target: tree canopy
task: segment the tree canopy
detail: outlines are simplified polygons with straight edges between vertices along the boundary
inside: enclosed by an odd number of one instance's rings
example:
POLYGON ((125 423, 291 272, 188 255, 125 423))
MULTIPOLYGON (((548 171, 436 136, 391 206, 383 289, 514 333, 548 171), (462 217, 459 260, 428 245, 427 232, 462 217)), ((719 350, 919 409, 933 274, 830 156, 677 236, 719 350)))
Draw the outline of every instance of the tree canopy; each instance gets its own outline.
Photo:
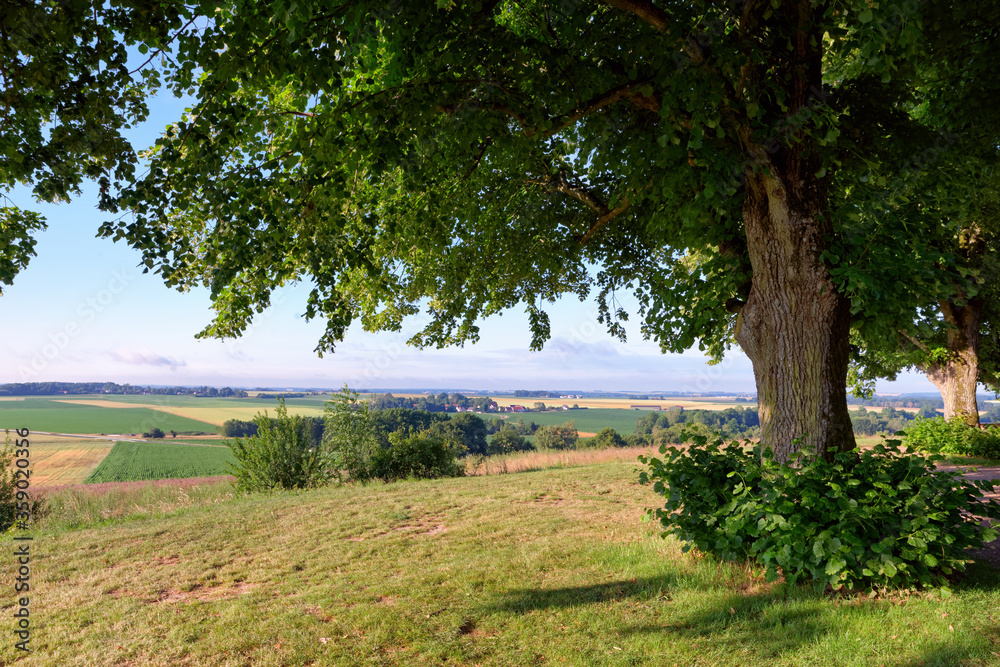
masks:
POLYGON ((129 185, 116 202, 131 214, 104 226, 103 234, 133 243, 170 286, 209 285, 217 315, 202 335, 238 336, 281 284, 306 279, 313 285, 305 313, 328 322, 317 350, 330 351, 355 319, 371 330, 398 330, 405 317, 426 309, 431 322, 411 340, 418 345, 445 345, 477 340, 479 319, 519 305, 527 310, 536 348, 551 332, 545 304, 562 294, 594 295, 610 332, 621 337, 627 316, 615 296, 626 289, 638 297, 644 333, 672 352, 696 345, 718 358, 735 340, 754 362, 763 439, 784 457, 794 450, 796 437, 824 454, 854 446, 845 392, 851 326, 861 314, 873 326, 885 326, 911 305, 913 274, 936 284, 934 253, 899 254, 900 262, 883 262, 884 239, 920 237, 919 224, 881 236, 857 209, 878 207, 894 177, 930 168, 924 163, 899 164, 900 146, 931 147, 936 137, 911 118, 930 38, 924 27, 942 3, 792 0, 670 3, 650 0, 384 3, 252 0, 214 5, 210 28, 178 36, 166 74, 177 90, 193 95, 197 103, 155 144, 148 173, 129 185))
POLYGON ((182 4, 140 1, 107 3, 90 0, 61 0, 57 2, 31 2, 4 0, 0 4, 0 218, 0 282, 9 285, 34 255, 35 235, 47 226, 39 212, 12 205, 8 195, 16 185, 28 186, 36 200, 46 202, 69 201, 86 179, 98 182, 102 206, 108 205, 115 185, 131 176, 138 158, 124 133, 147 116, 146 93, 158 82, 157 70, 144 63, 130 69, 128 47, 134 46, 145 52, 169 41, 170 30, 179 29, 186 10, 182 4))
POLYGON ((892 218, 920 230, 919 238, 910 241, 905 250, 911 253, 916 245, 935 260, 930 283, 921 275, 909 285, 914 303, 900 311, 900 320, 883 320, 888 329, 875 333, 860 327, 858 365, 853 378, 859 391, 870 391, 876 377, 894 377, 903 368, 914 367, 924 371, 943 393, 945 416, 963 415, 971 424, 978 424, 977 382, 1000 391, 1000 173, 998 125, 1000 114, 994 101, 1000 97, 1000 82, 988 73, 1000 42, 1000 35, 991 10, 978 3, 932 6, 925 20, 933 26, 929 46, 932 57, 920 64, 919 101, 909 111, 914 120, 943 139, 923 159, 933 167, 900 174, 900 186, 884 204, 892 218))

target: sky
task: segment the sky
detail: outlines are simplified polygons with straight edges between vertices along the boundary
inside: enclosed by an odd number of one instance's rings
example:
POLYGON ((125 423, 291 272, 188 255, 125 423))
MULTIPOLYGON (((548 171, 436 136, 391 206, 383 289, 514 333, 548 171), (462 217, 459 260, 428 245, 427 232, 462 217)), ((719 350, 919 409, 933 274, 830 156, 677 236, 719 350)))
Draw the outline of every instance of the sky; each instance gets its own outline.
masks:
MULTIPOLYGON (((96 188, 88 186, 72 202, 53 205, 35 203, 27 188, 16 189, 9 198, 17 205, 43 212, 50 227, 37 236, 36 256, 0 297, 0 316, 4 325, 0 356, 0 382, 93 381, 161 385, 194 385, 285 388, 289 387, 395 389, 505 390, 520 389, 600 391, 755 392, 751 362, 737 349, 713 367, 696 348, 683 354, 661 354, 656 343, 642 340, 637 321, 627 323, 628 343, 612 338, 597 321, 595 303, 566 298, 550 306, 553 336, 541 352, 529 352, 530 334, 524 312, 512 311, 481 322, 481 341, 458 348, 417 350, 404 343, 421 325, 417 316, 401 333, 369 333, 354 325, 334 353, 320 357, 313 351, 325 328, 321 321, 306 322, 303 317, 309 284, 290 285, 274 295, 272 308, 257 316, 251 329, 236 340, 195 339, 195 335, 212 320, 211 302, 206 288, 183 293, 165 287, 157 275, 141 273, 139 253, 125 244, 95 237, 104 215, 96 210, 96 188)), ((184 102, 167 96, 151 103, 152 117, 129 136, 137 149, 151 145, 160 131, 183 111, 184 102)), ((905 373, 896 382, 879 382, 877 390, 883 393, 934 392, 934 386, 919 373, 905 373)))

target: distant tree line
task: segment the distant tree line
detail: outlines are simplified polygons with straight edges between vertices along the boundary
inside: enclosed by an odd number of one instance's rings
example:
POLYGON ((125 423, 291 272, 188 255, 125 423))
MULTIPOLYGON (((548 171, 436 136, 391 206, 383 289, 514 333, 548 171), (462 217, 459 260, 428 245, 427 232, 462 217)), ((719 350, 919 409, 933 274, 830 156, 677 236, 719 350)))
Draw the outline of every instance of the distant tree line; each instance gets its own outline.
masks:
POLYGON ((205 386, 191 387, 165 387, 137 386, 126 383, 120 385, 113 382, 33 382, 29 383, 12 383, 0 384, 0 396, 22 396, 76 394, 161 395, 194 395, 208 397, 248 397, 247 391, 235 390, 229 387, 218 388, 205 386))
POLYGON ((547 398, 560 398, 560 394, 556 392, 545 391, 541 390, 514 390, 513 395, 518 398, 532 398, 536 397, 547 398))
POLYGON ((748 438, 759 437, 760 425, 757 410, 741 407, 734 407, 719 411, 696 409, 687 410, 680 406, 676 406, 664 411, 650 412, 638 420, 635 434, 645 438, 649 444, 676 444, 683 441, 682 432, 691 432, 706 435, 717 432, 728 438, 748 438))
POLYGON ((944 405, 942 398, 933 399, 919 398, 900 396, 902 397, 884 396, 876 395, 871 398, 862 398, 851 395, 848 395, 848 405, 859 405, 867 407, 894 408, 924 408, 929 407, 935 409, 943 409, 944 405))
POLYGON ((471 408, 482 412, 493 411, 497 410, 497 403, 488 397, 467 397, 461 394, 441 392, 436 395, 431 394, 417 397, 395 397, 391 393, 377 394, 368 398, 369 406, 374 410, 382 410, 398 408, 425 411, 434 413, 455 411, 459 408, 467 409, 471 408))

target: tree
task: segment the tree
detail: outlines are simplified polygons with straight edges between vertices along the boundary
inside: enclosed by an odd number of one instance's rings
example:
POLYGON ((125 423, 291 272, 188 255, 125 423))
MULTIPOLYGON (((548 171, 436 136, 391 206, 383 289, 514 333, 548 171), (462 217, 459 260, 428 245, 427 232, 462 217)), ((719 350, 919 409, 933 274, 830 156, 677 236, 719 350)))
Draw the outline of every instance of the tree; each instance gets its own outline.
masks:
POLYGON ((623 437, 612 428, 606 427, 597 433, 594 439, 595 446, 599 448, 626 447, 627 444, 623 437))
POLYGON ((18 184, 31 187, 32 195, 41 202, 69 201, 86 179, 98 181, 101 207, 108 205, 113 186, 133 173, 137 158, 123 131, 147 117, 146 90, 158 77, 148 61, 133 68, 128 62, 128 46, 137 47, 142 53, 165 46, 190 13, 180 2, 134 2, 128 7, 89 0, 72 0, 65 2, 18 2, 6 0, 0 5, 2 24, 0 31, 0 157, 0 249, 0 282, 9 285, 34 255, 35 235, 47 227, 41 214, 11 205, 6 194, 18 184))
POLYGON ((532 450, 534 447, 528 440, 520 435, 513 429, 502 429, 493 436, 490 442, 486 453, 489 455, 495 455, 532 450))
POLYGON ((445 421, 439 421, 431 425, 429 432, 434 435, 441 436, 464 448, 469 454, 487 454, 487 431, 485 423, 479 416, 471 413, 463 412, 445 421))
POLYGON ((542 426, 536 432, 534 444, 537 449, 574 449, 578 438, 578 432, 573 421, 569 421, 559 426, 542 426))
POLYGON ((997 132, 1000 114, 992 100, 1000 97, 1000 86, 989 64, 1000 45, 992 10, 977 3, 962 3, 946 7, 940 3, 931 7, 926 20, 934 24, 936 37, 930 40, 931 59, 923 66, 920 102, 910 113, 923 126, 948 139, 932 153, 933 170, 912 169, 905 189, 889 204, 922 223, 924 252, 937 256, 936 263, 947 270, 934 272, 931 282, 920 278, 908 282, 916 298, 915 313, 906 312, 890 331, 860 332, 855 384, 859 393, 869 393, 875 377, 894 377, 903 368, 914 367, 925 373, 943 395, 945 419, 959 416, 972 426, 980 424, 976 393, 979 382, 1000 391, 1000 189, 1000 137, 997 132), (957 33, 967 36, 956 45, 949 37, 957 33))
MULTIPOLYGON (((328 322, 317 351, 330 351, 356 318, 369 330, 398 330, 404 318, 425 308, 431 322, 410 342, 438 346, 478 339, 476 320, 521 304, 528 313, 535 349, 551 332, 544 304, 562 294, 594 295, 611 334, 624 335, 616 291, 631 289, 639 299, 644 333, 675 352, 697 345, 717 359, 736 341, 753 362, 763 440, 783 459, 795 450, 794 438, 826 455, 855 446, 846 400, 848 334, 859 304, 853 263, 879 237, 856 225, 831 192, 838 174, 867 165, 875 184, 897 166, 878 161, 905 111, 927 40, 920 21, 927 6, 907 0, 798 0, 667 3, 648 0, 405 3, 352 2, 333 9, 318 0, 287 3, 255 0, 215 7, 212 29, 178 37, 171 84, 194 95, 197 103, 156 143, 148 174, 134 181, 116 201, 135 216, 103 226, 103 235, 130 241, 172 286, 209 285, 217 316, 200 336, 238 336, 277 286, 309 276, 314 285, 305 314, 328 322)), ((898 305, 888 300, 864 302, 871 318, 898 305)))

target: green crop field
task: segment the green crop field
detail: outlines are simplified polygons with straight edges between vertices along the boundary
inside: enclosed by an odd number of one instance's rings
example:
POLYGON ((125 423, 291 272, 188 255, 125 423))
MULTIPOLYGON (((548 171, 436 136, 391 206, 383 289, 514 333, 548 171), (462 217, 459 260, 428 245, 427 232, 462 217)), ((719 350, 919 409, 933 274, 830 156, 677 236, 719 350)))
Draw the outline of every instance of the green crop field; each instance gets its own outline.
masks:
POLYGON ((235 461, 228 446, 205 446, 165 443, 118 442, 97 468, 84 482, 89 483, 117 482, 216 476, 230 473, 228 464, 235 461))
POLYGON ((33 431, 42 431, 60 433, 141 433, 157 426, 162 430, 215 432, 216 428, 213 424, 144 407, 123 407, 109 408, 64 402, 68 400, 86 400, 75 398, 28 397, 21 401, 0 402, 0 428, 28 428, 33 431))

